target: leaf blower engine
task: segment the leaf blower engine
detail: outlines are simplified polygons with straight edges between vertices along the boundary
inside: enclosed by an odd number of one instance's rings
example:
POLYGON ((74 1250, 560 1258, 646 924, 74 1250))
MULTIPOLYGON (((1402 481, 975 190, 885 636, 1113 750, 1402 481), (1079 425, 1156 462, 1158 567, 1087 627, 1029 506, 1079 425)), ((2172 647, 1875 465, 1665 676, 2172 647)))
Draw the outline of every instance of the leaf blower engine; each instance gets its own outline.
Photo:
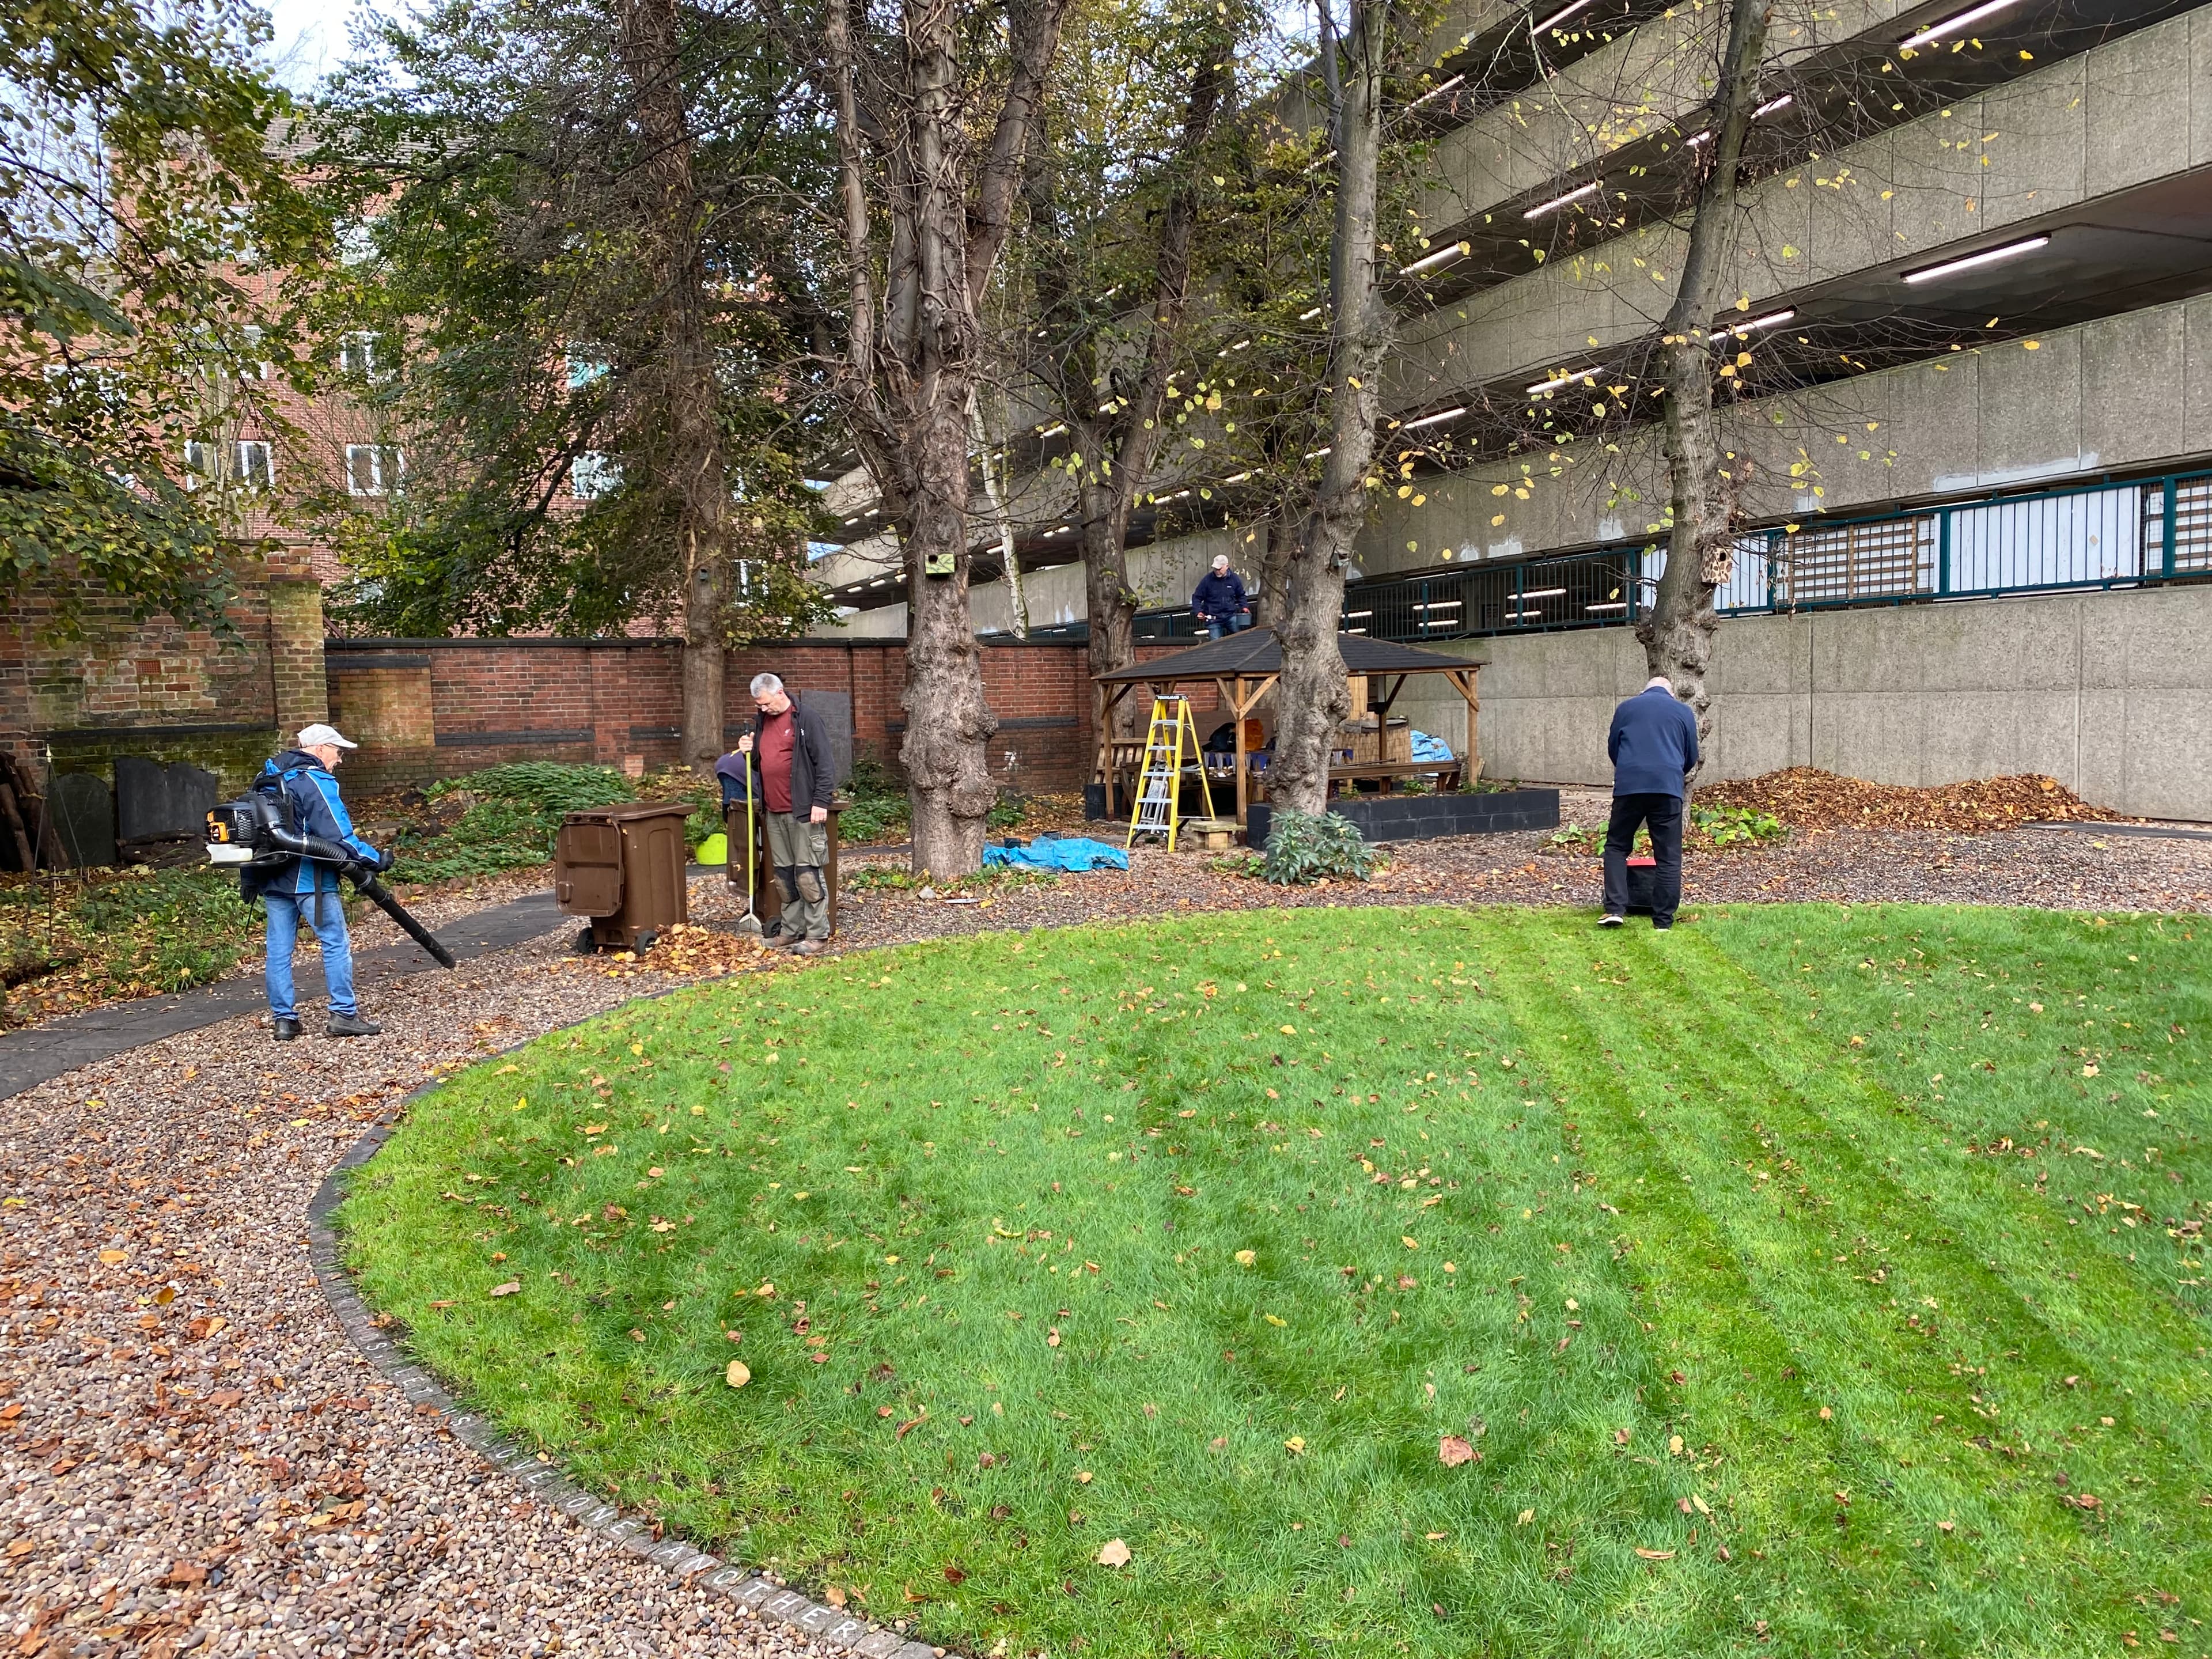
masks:
POLYGON ((207 852, 211 865, 243 869, 273 867, 299 857, 332 866, 354 884, 359 892, 384 912, 441 966, 451 970, 457 965, 450 951, 380 884, 374 871, 346 846, 295 829, 288 822, 284 805, 270 793, 255 789, 239 799, 220 804, 205 813, 207 852))

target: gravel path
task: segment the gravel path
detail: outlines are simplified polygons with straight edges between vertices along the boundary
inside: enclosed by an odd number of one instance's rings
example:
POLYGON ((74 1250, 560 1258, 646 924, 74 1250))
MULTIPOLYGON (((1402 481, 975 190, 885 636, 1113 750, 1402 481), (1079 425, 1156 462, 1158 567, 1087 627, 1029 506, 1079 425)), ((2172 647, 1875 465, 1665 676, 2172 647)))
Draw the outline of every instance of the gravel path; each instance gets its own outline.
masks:
POLYGON ((412 982, 378 1006, 388 1032, 374 1042, 272 1044, 258 1021, 240 1019, 142 1049, 0 1103, 0 1361, 6 1399, 0 1405, 0 1629, 22 1654, 194 1653, 544 1655, 798 1654, 807 1647, 600 1540, 528 1499, 382 1381, 341 1336, 307 1268, 303 1217, 321 1176, 386 1104, 437 1073, 658 986, 566 957, 567 930, 538 944, 412 982))
MULTIPOLYGON (((387 990, 371 1010, 388 1032, 374 1042, 271 1045, 259 1020, 243 1018, 149 1046, 0 1103, 0 1630, 22 1655, 173 1654, 795 1655, 805 1644, 589 1534, 531 1500, 378 1377, 338 1332, 307 1269, 304 1215, 318 1182, 366 1125, 421 1082, 531 1036, 673 982, 650 965, 568 957, 566 927, 537 942, 387 990)), ((2212 911, 2212 844, 2025 830, 1984 836, 1843 831, 1691 860, 1689 905, 1772 899, 1928 900, 2212 911)), ((1403 847, 1375 884, 1286 893, 1218 871, 1206 855, 1140 853, 1133 870, 995 893, 974 906, 879 892, 847 908, 845 944, 871 945, 947 933, 1273 904, 1595 901, 1596 861, 1544 854, 1536 834, 1403 847)), ((712 876, 694 886, 701 921, 734 914, 726 890, 712 876)), ((819 971, 777 957, 779 971, 819 971)))

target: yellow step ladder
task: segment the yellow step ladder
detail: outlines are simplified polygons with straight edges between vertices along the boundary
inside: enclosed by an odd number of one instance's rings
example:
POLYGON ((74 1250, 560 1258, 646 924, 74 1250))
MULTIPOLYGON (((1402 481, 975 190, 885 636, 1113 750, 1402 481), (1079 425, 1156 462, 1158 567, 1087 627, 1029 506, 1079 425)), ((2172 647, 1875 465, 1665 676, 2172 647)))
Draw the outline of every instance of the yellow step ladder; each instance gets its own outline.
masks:
POLYGON ((1136 798, 1125 847, 1132 846, 1139 834, 1163 836, 1168 850, 1174 850, 1181 819, 1179 806, 1181 781, 1186 769, 1196 770, 1204 796, 1207 819, 1213 817, 1210 788, 1206 778, 1194 717, 1188 697, 1172 695, 1154 699, 1136 798))

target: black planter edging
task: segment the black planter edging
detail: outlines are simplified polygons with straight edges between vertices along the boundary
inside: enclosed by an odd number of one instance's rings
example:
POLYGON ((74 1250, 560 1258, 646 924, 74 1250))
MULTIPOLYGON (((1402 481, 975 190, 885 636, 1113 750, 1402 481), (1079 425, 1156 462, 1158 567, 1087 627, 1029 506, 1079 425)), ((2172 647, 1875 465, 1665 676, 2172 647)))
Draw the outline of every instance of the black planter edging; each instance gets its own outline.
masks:
POLYGON ((653 1522, 622 1514, 620 1508, 573 1480, 557 1463, 503 1435, 483 1415, 463 1408, 431 1373, 379 1328, 341 1263, 331 1213, 343 1197, 344 1177, 369 1160, 386 1141, 399 1113, 444 1079, 413 1091, 393 1115, 367 1130, 320 1183, 309 1206, 310 1261, 319 1288, 343 1331, 379 1374, 399 1388, 410 1404, 441 1413, 453 1436, 544 1504, 603 1538, 661 1567, 678 1583, 690 1581, 762 1619, 782 1624, 812 1641, 874 1659, 945 1659, 947 1651, 821 1604, 750 1570, 731 1564, 676 1536, 654 1537, 653 1522))
MULTIPOLYGON (((1407 842, 1476 834, 1494 834, 1553 829, 1559 827, 1560 793, 1557 788, 1523 788, 1491 793, 1346 796, 1330 800, 1328 810, 1352 822, 1369 842, 1407 842)), ((1248 843, 1255 848, 1265 847, 1272 813, 1264 804, 1254 805, 1248 813, 1248 843)))

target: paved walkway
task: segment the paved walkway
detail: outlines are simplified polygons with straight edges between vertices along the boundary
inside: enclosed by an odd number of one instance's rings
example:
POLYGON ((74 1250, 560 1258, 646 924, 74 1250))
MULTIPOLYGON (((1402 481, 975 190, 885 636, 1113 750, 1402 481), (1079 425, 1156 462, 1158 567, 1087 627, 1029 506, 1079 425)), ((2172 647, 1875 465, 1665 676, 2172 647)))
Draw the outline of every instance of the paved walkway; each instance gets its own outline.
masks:
MULTIPOLYGON (((210 1027, 267 1007, 260 975, 248 974, 190 992, 113 1004, 28 1030, 0 1035, 0 1100, 143 1044, 210 1027)), ((458 960, 468 960, 537 938, 564 921, 549 892, 467 915, 434 930, 458 960)), ((410 941, 356 953, 356 985, 365 992, 392 983, 434 966, 427 954, 410 941)), ((301 1005, 325 994, 319 956, 302 955, 295 981, 301 1005)))

